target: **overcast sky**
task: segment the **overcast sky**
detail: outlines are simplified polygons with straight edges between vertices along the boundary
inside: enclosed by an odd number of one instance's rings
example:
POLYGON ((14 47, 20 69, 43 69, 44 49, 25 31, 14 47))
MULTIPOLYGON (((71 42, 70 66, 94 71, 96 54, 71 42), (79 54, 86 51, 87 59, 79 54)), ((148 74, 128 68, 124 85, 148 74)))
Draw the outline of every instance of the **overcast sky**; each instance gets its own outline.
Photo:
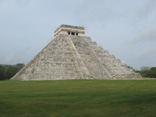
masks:
POLYGON ((53 39, 54 30, 62 24, 66 24, 80 26, 85 26, 85 35, 91 37, 92 40, 97 42, 97 44, 102 46, 106 50, 108 50, 110 54, 114 55, 124 63, 136 69, 140 69, 140 67, 145 66, 151 66, 156 67, 156 0, 0 0, 0 64, 6 64, 27 63, 53 39))

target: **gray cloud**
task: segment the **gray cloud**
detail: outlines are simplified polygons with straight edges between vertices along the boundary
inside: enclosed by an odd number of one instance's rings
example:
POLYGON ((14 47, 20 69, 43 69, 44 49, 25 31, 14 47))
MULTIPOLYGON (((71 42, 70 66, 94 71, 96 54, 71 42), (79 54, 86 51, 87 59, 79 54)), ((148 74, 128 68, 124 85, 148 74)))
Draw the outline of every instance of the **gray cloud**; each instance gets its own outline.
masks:
POLYGON ((18 62, 20 61, 27 62, 48 43, 53 37, 53 31, 61 24, 67 24, 84 26, 86 30, 86 35, 90 36, 90 37, 105 49, 109 51, 109 52, 122 60, 126 61, 126 63, 130 63, 129 65, 135 68, 139 68, 143 65, 148 67, 148 63, 145 61, 154 61, 152 57, 146 57, 146 53, 149 56, 148 53, 154 54, 155 46, 151 41, 155 43, 156 21, 156 15, 155 0, 90 0, 76 0, 78 1, 69 0, 65 1, 61 0, 44 0, 46 1, 38 0, 0 0, 0 50, 1 58, 0 56, 1 63, 9 63, 7 64, 18 62), (138 64, 142 58, 143 63, 138 64), (132 65, 131 63, 132 59, 134 61, 132 65), (25 51, 22 53, 18 50, 25 51), (29 47, 31 49, 24 49, 29 47), (133 39, 133 43, 129 43, 132 41, 133 39), (146 50, 149 49, 149 51, 146 50))
POLYGON ((155 55, 156 51, 156 48, 150 48, 143 50, 139 56, 138 59, 143 61, 144 59, 148 59, 150 57, 154 55, 156 58, 156 53, 155 55))
POLYGON ((139 34, 140 35, 137 35, 133 42, 136 43, 138 43, 144 41, 156 41, 156 27, 153 27, 148 30, 139 34))
POLYGON ((140 18, 147 18, 147 15, 151 14, 151 12, 156 12, 156 11, 153 11, 155 9, 156 10, 156 0, 146 0, 146 4, 143 5, 145 6, 142 6, 138 12, 138 16, 140 16, 140 18))
POLYGON ((14 0, 16 5, 20 8, 24 8, 30 5, 32 1, 33 0, 21 0, 23 1, 19 0, 14 0))
POLYGON ((22 54, 13 53, 9 53, 5 59, 4 61, 3 59, 4 63, 9 63, 10 65, 10 63, 14 64, 18 61, 19 62, 23 62, 23 60, 24 58, 20 56, 22 54))

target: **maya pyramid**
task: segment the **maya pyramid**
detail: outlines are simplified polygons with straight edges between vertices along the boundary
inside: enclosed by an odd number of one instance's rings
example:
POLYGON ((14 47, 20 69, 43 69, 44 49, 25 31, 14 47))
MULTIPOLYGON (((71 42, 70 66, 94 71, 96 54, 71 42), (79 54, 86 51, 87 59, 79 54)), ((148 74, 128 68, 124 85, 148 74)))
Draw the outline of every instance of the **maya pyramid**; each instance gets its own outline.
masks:
POLYGON ((121 62, 120 60, 115 58, 115 56, 109 54, 109 52, 105 50, 100 46, 97 45, 96 42, 92 41, 90 37, 85 37, 84 27, 75 26, 67 25, 61 25, 54 33, 54 39, 43 49, 22 69, 11 79, 32 80, 54 80, 75 79, 99 79, 120 78, 141 78, 140 74, 136 73, 130 68, 126 65, 121 62))

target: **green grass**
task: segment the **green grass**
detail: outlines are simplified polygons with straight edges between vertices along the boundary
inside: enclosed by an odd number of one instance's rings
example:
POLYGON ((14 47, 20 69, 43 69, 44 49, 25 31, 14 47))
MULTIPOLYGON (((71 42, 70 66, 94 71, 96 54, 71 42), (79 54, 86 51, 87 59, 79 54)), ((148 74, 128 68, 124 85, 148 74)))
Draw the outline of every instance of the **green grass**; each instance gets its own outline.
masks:
POLYGON ((0 117, 28 117, 33 116, 42 117, 42 116, 46 117, 50 116, 55 117, 55 116, 70 117, 101 117, 156 117, 156 80, 63 80, 61 81, 0 81, 0 117))

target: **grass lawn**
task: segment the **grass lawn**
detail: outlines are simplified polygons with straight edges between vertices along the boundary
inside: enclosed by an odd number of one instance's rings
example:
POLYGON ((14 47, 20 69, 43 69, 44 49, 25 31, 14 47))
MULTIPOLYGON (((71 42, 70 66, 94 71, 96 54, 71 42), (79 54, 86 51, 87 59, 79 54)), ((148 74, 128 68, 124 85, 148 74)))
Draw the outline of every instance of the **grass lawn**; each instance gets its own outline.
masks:
POLYGON ((0 117, 28 117, 32 116, 43 117, 49 117, 47 116, 53 117, 57 116, 68 117, 111 117, 156 117, 156 80, 63 80, 59 81, 0 81, 0 117))

